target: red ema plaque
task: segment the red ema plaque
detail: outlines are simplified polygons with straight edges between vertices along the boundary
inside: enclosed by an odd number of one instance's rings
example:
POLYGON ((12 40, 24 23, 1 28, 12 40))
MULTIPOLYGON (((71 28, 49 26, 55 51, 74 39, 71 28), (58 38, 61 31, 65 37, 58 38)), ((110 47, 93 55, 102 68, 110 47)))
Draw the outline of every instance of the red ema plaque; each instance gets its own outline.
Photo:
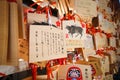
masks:
POLYGON ((66 78, 66 80, 83 80, 82 77, 82 73, 80 69, 81 68, 75 67, 70 67, 68 70, 66 78))

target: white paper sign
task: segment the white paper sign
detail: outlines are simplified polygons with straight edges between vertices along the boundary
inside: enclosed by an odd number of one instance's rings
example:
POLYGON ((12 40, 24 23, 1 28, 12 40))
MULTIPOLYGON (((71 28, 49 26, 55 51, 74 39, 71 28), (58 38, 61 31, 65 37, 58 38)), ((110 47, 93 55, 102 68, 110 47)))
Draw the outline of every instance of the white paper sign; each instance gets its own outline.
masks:
POLYGON ((30 25, 30 36, 29 47, 30 45, 29 50, 29 61, 32 62, 41 61, 53 59, 62 58, 67 56, 65 45, 66 45, 65 42, 65 35, 63 31, 57 28, 51 26, 50 28, 50 26, 38 25, 30 25))

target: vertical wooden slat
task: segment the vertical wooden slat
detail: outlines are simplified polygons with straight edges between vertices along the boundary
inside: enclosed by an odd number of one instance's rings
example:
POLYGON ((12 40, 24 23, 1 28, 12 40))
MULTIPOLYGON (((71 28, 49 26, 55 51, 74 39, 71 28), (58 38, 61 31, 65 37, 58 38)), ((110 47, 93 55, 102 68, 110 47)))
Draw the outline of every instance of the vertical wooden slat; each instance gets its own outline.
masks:
POLYGON ((65 14, 64 8, 61 0, 58 0, 61 10, 62 14, 65 14))
POLYGON ((17 3, 13 2, 10 2, 10 25, 9 32, 10 30, 9 35, 9 46, 8 50, 9 48, 8 57, 8 64, 15 65, 15 66, 18 65, 18 12, 17 3))
POLYGON ((65 0, 66 4, 66 6, 68 9, 68 11, 71 10, 70 4, 69 4, 68 0, 65 0))
POLYGON ((69 0, 71 9, 72 11, 74 8, 75 0, 69 0))
POLYGON ((18 25, 19 33, 19 38, 25 38, 25 34, 24 25, 24 21, 23 17, 24 19, 23 12, 22 0, 17 0, 18 8, 18 21, 19 27, 18 25))
POLYGON ((0 0, 0 12, 1 10, 0 15, 0 60, 1 58, 0 62, 0 66, 2 64, 6 64, 7 57, 7 53, 8 41, 8 17, 9 19, 8 15, 9 11, 8 13, 8 2, 5 0, 0 0))
POLYGON ((57 6, 59 13, 59 18, 63 17, 60 5, 60 3, 58 1, 57 6))
POLYGON ((66 15, 68 12, 67 7, 65 1, 66 0, 61 0, 61 2, 62 2, 65 13, 66 15))

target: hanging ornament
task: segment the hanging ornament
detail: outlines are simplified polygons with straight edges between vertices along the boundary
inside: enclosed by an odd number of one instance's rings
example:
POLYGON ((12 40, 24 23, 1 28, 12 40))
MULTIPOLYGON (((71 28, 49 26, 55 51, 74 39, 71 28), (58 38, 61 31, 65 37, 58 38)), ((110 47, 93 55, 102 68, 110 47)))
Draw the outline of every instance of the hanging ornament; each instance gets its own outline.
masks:
POLYGON ((47 75, 47 80, 50 80, 50 75, 53 79, 54 78, 51 67, 50 61, 48 61, 47 65, 46 63, 47 75))
POLYGON ((30 63, 30 67, 32 71, 32 80, 36 80, 37 74, 37 70, 38 66, 36 64, 32 63, 30 63))

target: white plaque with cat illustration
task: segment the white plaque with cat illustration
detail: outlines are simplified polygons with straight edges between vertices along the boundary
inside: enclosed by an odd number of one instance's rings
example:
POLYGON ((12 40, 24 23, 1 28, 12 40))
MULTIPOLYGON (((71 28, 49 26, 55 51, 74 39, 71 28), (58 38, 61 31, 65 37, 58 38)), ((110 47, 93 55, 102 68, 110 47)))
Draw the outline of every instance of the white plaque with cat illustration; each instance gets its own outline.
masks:
POLYGON ((84 45, 84 43, 83 42, 86 37, 86 28, 83 28, 80 23, 79 21, 67 20, 65 20, 62 22, 63 26, 62 26, 65 33, 66 38, 66 42, 67 48, 72 48, 83 47, 84 45))

